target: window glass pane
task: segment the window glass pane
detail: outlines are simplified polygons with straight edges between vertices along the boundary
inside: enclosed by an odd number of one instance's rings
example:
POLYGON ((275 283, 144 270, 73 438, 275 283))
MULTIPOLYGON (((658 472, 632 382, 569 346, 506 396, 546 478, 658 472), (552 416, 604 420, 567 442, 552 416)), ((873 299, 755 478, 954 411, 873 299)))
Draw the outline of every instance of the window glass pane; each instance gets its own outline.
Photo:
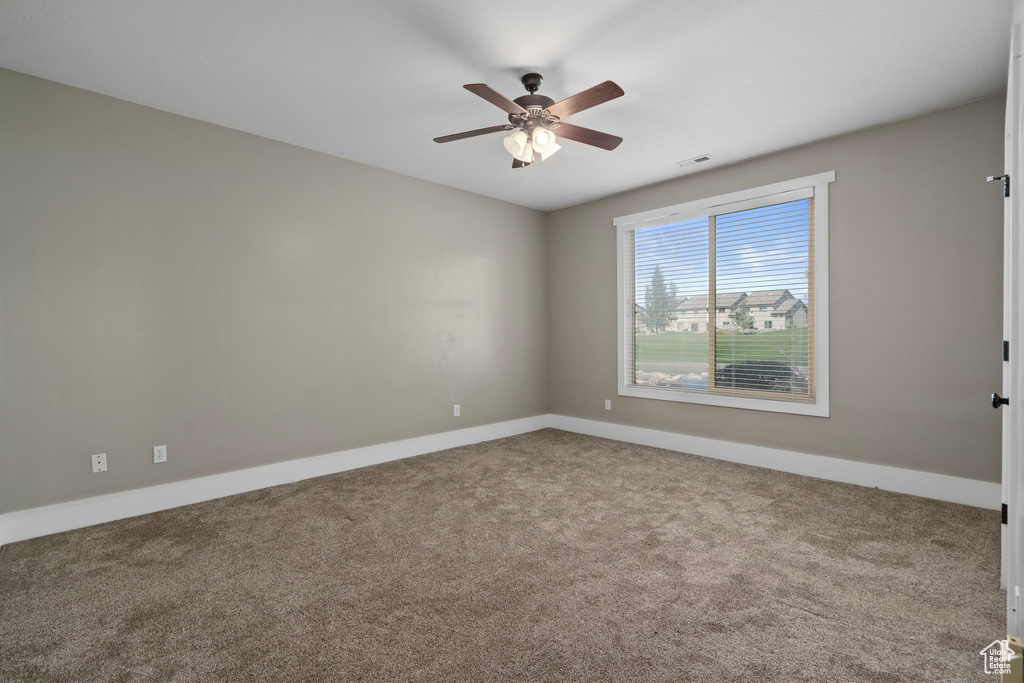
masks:
POLYGON ((717 216, 715 233, 716 303, 718 309, 715 339, 715 390, 738 394, 750 392, 786 394, 793 398, 810 396, 809 320, 812 313, 810 218, 813 198, 790 202, 717 216))
POLYGON ((708 219, 702 218, 640 230, 634 232, 634 276, 635 308, 633 385, 654 386, 707 390, 709 386, 708 317, 708 289, 710 261, 708 219))

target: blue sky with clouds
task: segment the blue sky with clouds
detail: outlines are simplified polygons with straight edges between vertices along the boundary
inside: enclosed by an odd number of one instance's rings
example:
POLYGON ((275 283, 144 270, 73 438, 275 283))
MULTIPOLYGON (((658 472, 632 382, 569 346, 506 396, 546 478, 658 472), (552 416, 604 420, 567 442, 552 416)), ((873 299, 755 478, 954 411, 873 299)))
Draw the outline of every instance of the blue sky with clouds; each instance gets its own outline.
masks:
MULTIPOLYGON (((718 292, 747 292, 786 288, 795 296, 807 302, 809 256, 809 198, 721 215, 716 217, 716 275, 718 292)), ((656 264, 660 266, 666 281, 675 283, 677 296, 694 296, 707 294, 709 275, 709 218, 701 218, 634 231, 634 254, 637 302, 644 306, 644 296, 656 264)))

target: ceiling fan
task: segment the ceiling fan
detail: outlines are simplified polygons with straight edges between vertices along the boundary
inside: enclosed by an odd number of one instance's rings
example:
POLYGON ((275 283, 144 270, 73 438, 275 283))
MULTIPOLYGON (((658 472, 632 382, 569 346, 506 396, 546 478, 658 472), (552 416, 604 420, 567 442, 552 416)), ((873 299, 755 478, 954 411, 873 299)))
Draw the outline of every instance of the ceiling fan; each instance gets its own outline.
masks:
POLYGON ((625 92, 613 81, 607 81, 557 102, 546 96, 537 94, 542 78, 538 73, 527 73, 520 79, 529 94, 510 100, 484 84, 466 84, 464 88, 497 106, 508 113, 509 123, 435 138, 434 142, 443 143, 498 132, 512 132, 504 140, 504 146, 513 157, 512 168, 520 168, 530 165, 539 157, 542 161, 558 150, 555 133, 560 137, 608 150, 614 150, 622 141, 620 137, 567 123, 563 119, 573 114, 621 96, 625 92))

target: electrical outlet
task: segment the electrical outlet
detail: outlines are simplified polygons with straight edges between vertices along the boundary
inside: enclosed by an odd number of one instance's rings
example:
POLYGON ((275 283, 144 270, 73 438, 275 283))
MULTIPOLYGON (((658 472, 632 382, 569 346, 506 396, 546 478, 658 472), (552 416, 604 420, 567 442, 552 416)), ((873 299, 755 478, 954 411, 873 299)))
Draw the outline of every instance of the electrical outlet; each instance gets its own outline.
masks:
POLYGON ((611 408, 611 400, 607 399, 605 401, 605 410, 610 412, 611 408))
POLYGON ((461 404, 454 404, 454 417, 460 417, 461 412, 460 405, 461 404))
POLYGON ((92 473, 99 473, 107 470, 106 453, 93 455, 91 457, 92 473))
POLYGON ((153 463, 165 463, 167 460, 167 446, 165 445, 153 447, 153 463))

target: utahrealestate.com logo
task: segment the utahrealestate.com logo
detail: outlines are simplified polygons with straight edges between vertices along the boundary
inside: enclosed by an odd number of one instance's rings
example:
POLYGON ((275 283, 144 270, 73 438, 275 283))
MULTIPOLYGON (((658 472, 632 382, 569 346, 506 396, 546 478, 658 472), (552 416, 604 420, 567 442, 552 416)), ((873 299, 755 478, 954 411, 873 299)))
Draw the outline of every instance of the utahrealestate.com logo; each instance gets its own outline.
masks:
POLYGON ((984 672, 987 674, 1009 674, 1011 669, 1010 661, 1014 654, 1011 648, 1008 640, 995 640, 980 652, 984 659, 984 672))

